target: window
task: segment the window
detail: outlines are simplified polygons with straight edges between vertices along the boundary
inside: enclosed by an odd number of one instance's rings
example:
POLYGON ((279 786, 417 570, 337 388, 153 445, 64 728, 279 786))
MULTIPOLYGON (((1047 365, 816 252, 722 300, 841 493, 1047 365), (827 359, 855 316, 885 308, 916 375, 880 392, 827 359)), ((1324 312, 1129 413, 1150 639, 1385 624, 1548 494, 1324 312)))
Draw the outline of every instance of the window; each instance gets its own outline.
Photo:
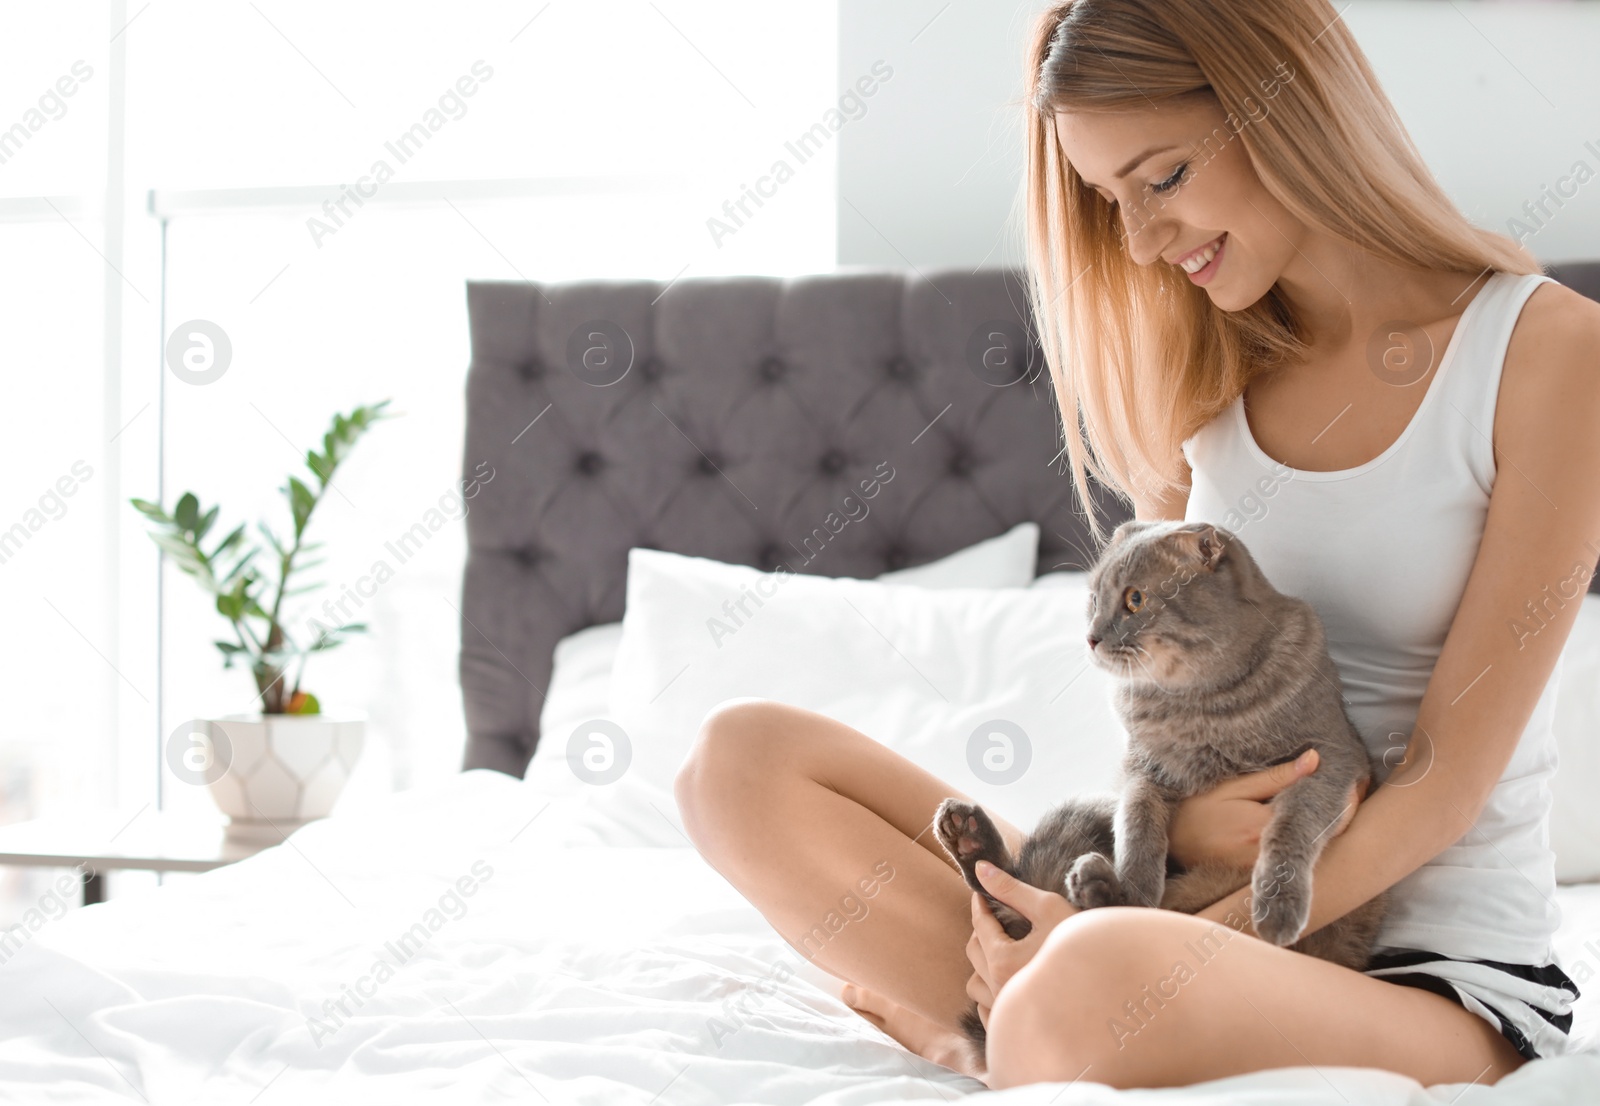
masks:
MULTIPOLYGON (((468 355, 463 281, 820 271, 834 266, 834 150, 814 142, 802 163, 784 146, 812 128, 837 98, 835 7, 666 3, 320 4, 279 0, 227 4, 131 0, 104 8, 9 10, 0 19, 6 41, 29 43, 0 78, 0 134, 0 289, 10 369, 1 440, 0 575, 9 724, 0 734, 0 821, 99 805, 208 809, 210 800, 160 767, 161 736, 188 719, 254 710, 254 686, 242 670, 223 671, 212 643, 226 628, 194 583, 158 558, 127 498, 196 494, 223 509, 217 530, 261 517, 283 529, 282 483, 339 410, 389 397, 400 417, 380 423, 357 448, 312 525, 327 557, 300 621, 354 589, 393 539, 449 494, 461 476, 462 402, 468 355), (225 373, 205 386, 182 382, 160 362, 166 333, 193 319, 220 326, 233 350, 225 373), (780 185, 769 178, 779 158, 795 165, 780 185)), ((464 532, 458 517, 358 606, 370 634, 313 661, 305 682, 328 710, 368 716, 368 750, 351 792, 402 788, 458 769, 465 732, 455 665, 464 532)), ((27 880, 0 871, 15 897, 27 880)))

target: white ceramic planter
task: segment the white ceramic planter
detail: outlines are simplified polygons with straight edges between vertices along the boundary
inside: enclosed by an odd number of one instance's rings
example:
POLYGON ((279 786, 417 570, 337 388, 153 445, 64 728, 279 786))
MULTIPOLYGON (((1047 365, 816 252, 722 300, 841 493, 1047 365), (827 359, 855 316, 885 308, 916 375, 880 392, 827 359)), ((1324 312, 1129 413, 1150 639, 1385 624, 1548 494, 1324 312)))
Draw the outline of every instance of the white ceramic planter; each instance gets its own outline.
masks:
POLYGON ((364 719, 318 715, 252 715, 229 715, 205 722, 212 762, 226 766, 208 785, 212 798, 229 820, 228 836, 240 840, 278 842, 296 828, 328 814, 358 761, 364 744, 364 719))

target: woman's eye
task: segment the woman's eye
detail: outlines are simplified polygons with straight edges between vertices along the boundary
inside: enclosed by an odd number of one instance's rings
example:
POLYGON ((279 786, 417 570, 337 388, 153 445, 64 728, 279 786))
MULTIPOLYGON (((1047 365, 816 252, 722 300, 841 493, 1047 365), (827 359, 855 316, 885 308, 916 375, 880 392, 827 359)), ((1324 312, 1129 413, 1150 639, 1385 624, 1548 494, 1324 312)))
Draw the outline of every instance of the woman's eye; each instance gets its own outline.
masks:
POLYGON ((1139 589, 1130 587, 1125 590, 1123 602, 1127 610, 1131 612, 1136 612, 1143 606, 1144 596, 1139 589))
POLYGON ((1152 190, 1158 193, 1165 193, 1177 187, 1183 180, 1189 163, 1184 163, 1167 179, 1152 185, 1152 190))

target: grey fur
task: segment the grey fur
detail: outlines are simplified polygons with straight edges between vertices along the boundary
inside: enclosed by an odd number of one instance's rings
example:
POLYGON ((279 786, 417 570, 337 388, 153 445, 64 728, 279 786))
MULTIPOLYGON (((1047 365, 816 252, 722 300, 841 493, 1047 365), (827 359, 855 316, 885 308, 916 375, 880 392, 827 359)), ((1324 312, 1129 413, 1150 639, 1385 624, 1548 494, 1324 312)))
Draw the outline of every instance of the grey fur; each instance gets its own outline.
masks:
MULTIPOLYGON (((1012 939, 1027 935, 1030 923, 981 889, 973 866, 983 858, 1032 886, 1058 891, 1080 908, 1145 904, 1192 914, 1248 884, 1255 932, 1268 941, 1360 970, 1366 966, 1386 908, 1387 893, 1305 936, 1311 899, 1311 872, 1356 783, 1377 778, 1368 750, 1344 710, 1339 673, 1328 654, 1322 623, 1309 603, 1274 590, 1236 534, 1211 524, 1129 521, 1117 527, 1089 576, 1092 661, 1118 678, 1114 702, 1128 735, 1121 795, 1078 796, 1045 816, 1014 859, 983 809, 954 799, 944 801, 933 822, 937 834, 973 889, 980 892, 1012 939), (1314 746, 1319 754, 1318 768, 1275 796, 1254 871, 1212 864, 1185 870, 1168 858, 1168 826, 1178 803, 1232 777, 1286 762, 1314 746)), ((983 1062, 985 1032, 973 1007, 963 1016, 962 1027, 983 1062)))

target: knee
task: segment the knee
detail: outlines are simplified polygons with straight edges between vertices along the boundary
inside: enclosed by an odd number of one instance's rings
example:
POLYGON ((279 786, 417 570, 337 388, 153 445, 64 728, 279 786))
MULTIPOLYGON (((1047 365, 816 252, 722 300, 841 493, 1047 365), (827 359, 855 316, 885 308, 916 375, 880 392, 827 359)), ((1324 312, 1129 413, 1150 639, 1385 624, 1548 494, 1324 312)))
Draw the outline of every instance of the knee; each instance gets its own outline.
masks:
POLYGON ((1032 960, 1004 986, 990 1013, 987 1043, 991 1087, 996 1089, 1039 1082, 1071 1082, 1081 1077, 1115 1086, 1127 1086, 1122 1058, 1129 1007, 1139 1009, 1151 1002, 1150 984, 1164 975, 1156 963, 1167 943, 1158 932, 1169 919, 1160 911, 1128 907, 1108 907, 1078 913, 1051 931, 1032 960))
POLYGON ((674 777, 674 795, 689 832, 720 810, 727 810, 733 801, 749 792, 752 783, 762 776, 776 715, 782 704, 748 696, 719 701, 704 717, 690 749, 674 777))

